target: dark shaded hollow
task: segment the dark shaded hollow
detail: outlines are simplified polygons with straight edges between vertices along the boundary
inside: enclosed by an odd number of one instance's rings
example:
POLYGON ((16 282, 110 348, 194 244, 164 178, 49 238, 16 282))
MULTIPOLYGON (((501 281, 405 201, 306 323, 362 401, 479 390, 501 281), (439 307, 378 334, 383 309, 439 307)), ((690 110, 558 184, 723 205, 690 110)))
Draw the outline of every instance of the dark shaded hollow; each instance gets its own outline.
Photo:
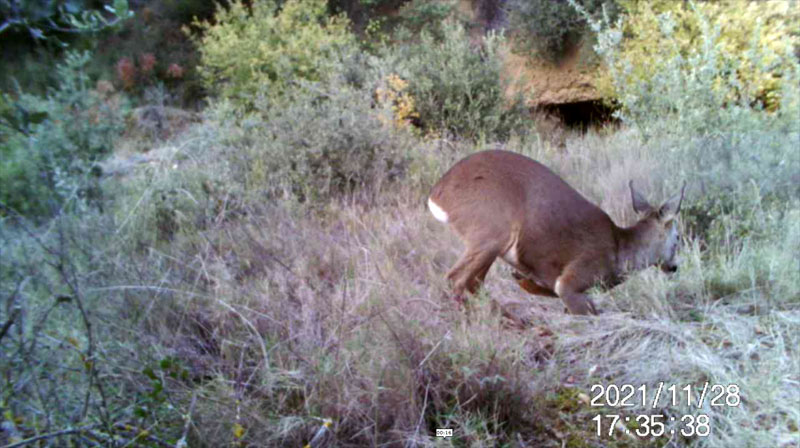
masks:
POLYGON ((590 128, 600 128, 605 126, 618 124, 619 120, 612 115, 617 107, 611 106, 599 100, 591 100, 568 103, 539 105, 538 109, 548 115, 557 117, 567 129, 586 131, 590 128))

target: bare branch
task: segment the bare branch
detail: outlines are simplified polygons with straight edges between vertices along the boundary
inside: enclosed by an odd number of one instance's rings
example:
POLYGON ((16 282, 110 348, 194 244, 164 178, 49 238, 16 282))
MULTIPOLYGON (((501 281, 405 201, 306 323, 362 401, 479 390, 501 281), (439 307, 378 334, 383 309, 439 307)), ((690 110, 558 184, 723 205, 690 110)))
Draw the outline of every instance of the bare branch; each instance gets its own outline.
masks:
POLYGON ((175 446, 178 447, 186 447, 187 443, 186 441, 191 424, 192 420, 192 414, 194 410, 196 402, 197 396, 197 391, 195 390, 192 396, 192 398, 188 412, 185 417, 186 420, 183 431, 182 436, 178 441, 175 446))
POLYGON ((88 431, 99 425, 96 424, 74 428, 69 428, 33 437, 17 442, 3 446, 2 448, 16 448, 31 444, 39 441, 53 438, 71 434, 75 434, 88 431))
POLYGON ((0 340, 2 340, 11 326, 14 322, 21 312, 21 308, 14 308, 11 312, 9 317, 0 330, 0 340))

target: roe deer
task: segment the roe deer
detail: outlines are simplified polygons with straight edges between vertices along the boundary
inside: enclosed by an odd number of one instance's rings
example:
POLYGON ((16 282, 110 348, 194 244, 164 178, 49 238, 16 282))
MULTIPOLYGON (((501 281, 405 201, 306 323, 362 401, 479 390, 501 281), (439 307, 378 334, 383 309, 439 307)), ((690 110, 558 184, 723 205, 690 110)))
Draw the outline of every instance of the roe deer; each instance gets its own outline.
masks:
POLYGON ((625 273, 658 264, 665 272, 677 271, 676 253, 679 239, 675 218, 679 211, 685 187, 658 209, 651 207, 629 182, 633 207, 642 217, 633 227, 619 228, 605 212, 587 200, 547 167, 525 156, 508 151, 492 150, 473 154, 456 163, 434 186, 428 199, 428 207, 437 220, 451 225, 466 246, 466 251, 447 274, 456 300, 463 303, 465 290, 475 293, 496 258, 500 257, 516 269, 515 278, 523 289, 534 294, 561 298, 571 314, 597 314, 594 304, 585 291, 598 283, 610 287, 620 283, 625 273))

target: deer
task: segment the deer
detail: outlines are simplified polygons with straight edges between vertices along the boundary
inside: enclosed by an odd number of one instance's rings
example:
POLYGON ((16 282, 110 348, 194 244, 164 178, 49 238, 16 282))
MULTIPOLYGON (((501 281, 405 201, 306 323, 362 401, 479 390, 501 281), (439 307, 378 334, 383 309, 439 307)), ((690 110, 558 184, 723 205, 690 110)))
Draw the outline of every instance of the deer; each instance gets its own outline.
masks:
POLYGON ((434 218, 449 225, 464 243, 465 251, 445 276, 452 288, 453 299, 463 306, 466 302, 465 291, 475 294, 498 256, 515 270, 512 275, 522 289, 534 295, 560 298, 570 315, 598 315, 596 306, 586 291, 595 286, 610 288, 622 283, 629 274, 653 266, 658 266, 668 274, 678 270, 677 253, 680 237, 676 220, 684 197, 685 181, 680 192, 655 209, 629 182, 633 209, 640 219, 631 227, 620 227, 600 208, 585 198, 554 172, 539 162, 520 154, 502 150, 488 150, 469 155, 453 165, 432 188, 426 204, 434 218))

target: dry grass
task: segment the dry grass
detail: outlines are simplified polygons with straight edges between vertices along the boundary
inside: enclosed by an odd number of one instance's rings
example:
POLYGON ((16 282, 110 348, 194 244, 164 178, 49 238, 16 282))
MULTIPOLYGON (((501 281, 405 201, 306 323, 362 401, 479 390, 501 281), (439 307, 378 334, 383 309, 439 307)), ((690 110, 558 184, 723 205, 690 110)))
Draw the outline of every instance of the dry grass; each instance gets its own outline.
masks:
MULTIPOLYGON (((448 302, 443 275, 462 250, 458 238, 430 217, 423 205, 427 187, 451 162, 474 148, 435 149, 416 160, 419 175, 406 184, 384 185, 372 202, 356 196, 312 209, 289 202, 242 202, 236 208, 212 207, 213 219, 197 220, 191 209, 177 212, 178 229, 168 241, 155 241, 119 267, 126 288, 108 287, 134 326, 129 330, 157 356, 175 356, 190 372, 189 380, 169 382, 177 408, 186 410, 191 395, 197 395, 191 434, 195 443, 210 446, 246 442, 262 446, 299 446, 311 439, 323 420, 331 418, 337 446, 795 446, 797 442, 800 325, 798 279, 791 250, 800 247, 796 204, 777 214, 763 210, 756 215, 771 236, 726 245, 711 237, 686 240, 681 273, 669 278, 654 270, 643 271, 612 291, 595 293, 604 314, 593 318, 567 316, 558 300, 528 296, 513 283, 508 266, 496 264, 468 314, 448 302), (646 385, 650 394, 661 384, 701 388, 704 383, 740 386, 741 406, 692 408, 683 402, 618 409, 590 407, 584 400, 594 384, 646 385), (708 437, 639 439, 617 434, 597 436, 592 418, 599 413, 690 415, 709 414, 712 428, 708 437), (435 428, 453 428, 456 436, 446 441, 434 437, 435 428)), ((632 219, 625 183, 631 177, 656 200, 664 199, 680 182, 651 149, 636 145, 628 130, 612 135, 571 136, 563 152, 535 143, 519 143, 521 151, 547 163, 622 223, 632 219)), ((153 166, 122 182, 143 193, 132 198, 140 206, 132 221, 119 220, 145 234, 157 224, 146 218, 160 192, 214 170, 208 151, 184 159, 179 168, 153 166)))

